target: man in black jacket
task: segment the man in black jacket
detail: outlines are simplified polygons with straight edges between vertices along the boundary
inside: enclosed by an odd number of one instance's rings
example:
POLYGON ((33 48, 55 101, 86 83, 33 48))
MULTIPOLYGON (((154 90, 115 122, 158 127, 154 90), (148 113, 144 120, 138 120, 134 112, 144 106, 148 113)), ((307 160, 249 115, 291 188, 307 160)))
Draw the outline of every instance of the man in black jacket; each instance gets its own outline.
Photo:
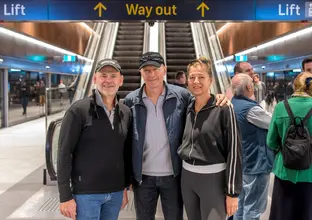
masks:
POLYGON ((131 153, 131 120, 132 116, 129 108, 117 100, 116 94, 123 81, 123 77, 121 74, 121 68, 117 61, 109 59, 98 62, 93 80, 96 87, 92 92, 91 96, 83 99, 76 102, 69 108, 64 117, 60 131, 57 168, 58 178, 58 186, 60 197, 60 212, 64 216, 79 220, 93 219, 108 220, 117 220, 120 209, 124 207, 128 201, 126 187, 130 186, 130 179, 132 174, 131 153))

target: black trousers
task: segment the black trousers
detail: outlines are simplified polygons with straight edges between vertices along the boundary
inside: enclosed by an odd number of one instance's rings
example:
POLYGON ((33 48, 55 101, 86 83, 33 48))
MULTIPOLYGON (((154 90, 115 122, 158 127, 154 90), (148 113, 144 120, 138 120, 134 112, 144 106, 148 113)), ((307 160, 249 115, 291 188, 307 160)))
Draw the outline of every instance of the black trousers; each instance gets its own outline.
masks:
POLYGON ((186 212, 188 220, 226 220, 226 205, 225 203, 226 197, 224 189, 225 187, 225 171, 217 173, 209 174, 204 174, 194 173, 187 170, 183 168, 182 173, 182 194, 186 212))
POLYGON ((273 189, 272 202, 269 220, 312 220, 312 183, 299 183, 295 184, 289 181, 282 180, 275 176, 274 185, 273 189))
POLYGON ((157 202, 160 196, 163 214, 165 220, 183 220, 183 204, 181 192, 181 179, 180 175, 175 177, 173 176, 162 176, 158 177, 154 176, 147 176, 143 175, 141 186, 137 183, 133 184, 134 200, 137 220, 155 220, 156 209, 157 207, 157 202))

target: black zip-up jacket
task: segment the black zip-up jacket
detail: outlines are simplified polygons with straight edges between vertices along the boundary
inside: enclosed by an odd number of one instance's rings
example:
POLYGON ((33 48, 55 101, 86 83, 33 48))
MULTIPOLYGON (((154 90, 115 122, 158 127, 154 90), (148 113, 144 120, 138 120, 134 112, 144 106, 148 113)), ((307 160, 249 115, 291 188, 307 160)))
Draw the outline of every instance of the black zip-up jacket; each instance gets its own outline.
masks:
POLYGON ((196 114, 194 109, 195 101, 190 104, 187 111, 186 124, 184 132, 182 144, 178 150, 178 153, 182 160, 194 165, 210 165, 222 163, 226 163, 226 171, 225 193, 229 196, 236 197, 240 194, 242 186, 242 156, 241 136, 234 112, 232 106, 227 106, 219 107, 215 105, 215 99, 212 94, 211 97, 206 105, 196 114))
POLYGON ((73 197, 72 194, 83 194, 106 193, 114 192, 124 190, 124 188, 130 185, 130 181, 132 174, 132 154, 131 147, 132 127, 131 122, 132 118, 130 110, 127 106, 120 102, 115 106, 114 129, 112 127, 108 117, 104 109, 96 103, 94 90, 92 96, 75 102, 68 110, 63 119, 59 139, 59 143, 57 167, 57 175, 60 198, 60 202, 70 201, 73 197))

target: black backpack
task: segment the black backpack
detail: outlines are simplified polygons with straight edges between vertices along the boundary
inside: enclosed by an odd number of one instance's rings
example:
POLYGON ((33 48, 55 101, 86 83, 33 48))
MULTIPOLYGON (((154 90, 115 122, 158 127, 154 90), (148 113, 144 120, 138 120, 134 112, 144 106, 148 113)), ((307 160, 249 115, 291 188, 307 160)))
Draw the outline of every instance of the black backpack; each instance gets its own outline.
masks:
POLYGON ((304 170, 309 168, 311 164, 311 155, 312 141, 310 133, 306 126, 307 122, 312 115, 312 108, 302 120, 300 117, 294 117, 293 113, 291 109, 287 100, 285 99, 284 104, 289 116, 290 120, 290 125, 287 130, 286 133, 283 146, 282 145, 281 151, 283 159, 283 163, 286 168, 296 170, 304 170))

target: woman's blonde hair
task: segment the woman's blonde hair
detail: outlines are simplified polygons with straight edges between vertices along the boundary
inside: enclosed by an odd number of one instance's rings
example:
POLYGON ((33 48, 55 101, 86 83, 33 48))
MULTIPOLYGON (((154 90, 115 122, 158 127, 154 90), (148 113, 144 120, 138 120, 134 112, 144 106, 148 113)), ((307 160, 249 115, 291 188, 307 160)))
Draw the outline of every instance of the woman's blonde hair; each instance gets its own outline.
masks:
POLYGON ((201 57, 199 58, 194 60, 189 63, 187 67, 187 72, 189 75, 189 71, 191 67, 195 67, 199 65, 202 65, 206 67, 207 69, 208 74, 212 79, 212 65, 211 60, 205 57, 201 57))
POLYGON ((312 73, 306 72, 302 72, 295 78, 294 83, 294 92, 298 94, 306 93, 307 94, 310 96, 312 96, 312 73))

